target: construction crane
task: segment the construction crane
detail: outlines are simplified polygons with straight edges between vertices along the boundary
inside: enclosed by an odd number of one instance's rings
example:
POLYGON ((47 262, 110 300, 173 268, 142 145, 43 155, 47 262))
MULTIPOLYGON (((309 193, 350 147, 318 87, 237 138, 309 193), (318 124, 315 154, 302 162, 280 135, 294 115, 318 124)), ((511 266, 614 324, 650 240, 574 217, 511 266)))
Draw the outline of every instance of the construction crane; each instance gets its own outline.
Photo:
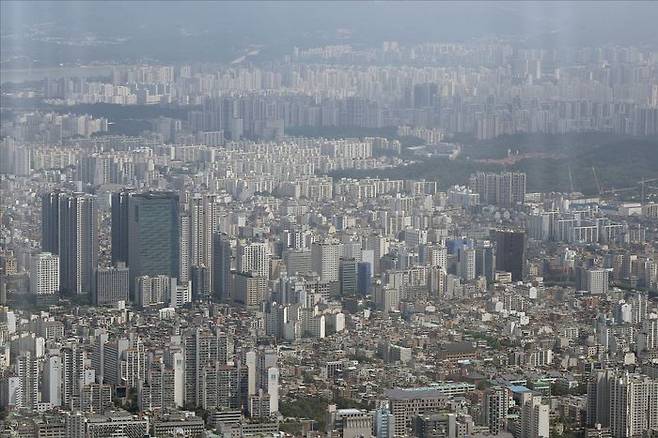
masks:
POLYGON ((570 185, 570 190, 572 194, 574 191, 574 186, 573 182, 572 171, 570 165, 568 165, 568 173, 570 185))
MULTIPOLYGON (((658 181, 658 178, 653 178, 649 179, 643 179, 635 183, 641 185, 642 199, 645 197, 644 193, 646 188, 655 189, 656 187, 646 184, 651 182, 658 181)), ((606 190, 601 192, 601 194, 612 194, 620 192, 630 191, 633 190, 637 190, 637 185, 633 186, 606 190)))
POLYGON ((596 173, 595 167, 592 167, 592 171, 599 195, 603 194, 602 193, 601 186, 598 177, 596 173))

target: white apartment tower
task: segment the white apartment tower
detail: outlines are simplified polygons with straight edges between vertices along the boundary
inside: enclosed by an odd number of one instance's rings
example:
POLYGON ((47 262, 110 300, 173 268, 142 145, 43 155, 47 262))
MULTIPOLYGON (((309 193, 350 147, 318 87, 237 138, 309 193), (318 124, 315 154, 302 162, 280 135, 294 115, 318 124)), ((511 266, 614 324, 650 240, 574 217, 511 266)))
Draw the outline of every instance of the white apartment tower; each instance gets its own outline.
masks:
POLYGON ((33 255, 31 259, 30 274, 30 290, 33 295, 53 295, 57 293, 60 287, 59 266, 59 256, 47 252, 42 252, 33 255))
POLYGON ((265 242, 254 242, 246 244, 241 241, 238 246, 237 257, 237 266, 239 272, 250 273, 254 274, 259 277, 269 278, 270 262, 270 254, 269 245, 265 242))

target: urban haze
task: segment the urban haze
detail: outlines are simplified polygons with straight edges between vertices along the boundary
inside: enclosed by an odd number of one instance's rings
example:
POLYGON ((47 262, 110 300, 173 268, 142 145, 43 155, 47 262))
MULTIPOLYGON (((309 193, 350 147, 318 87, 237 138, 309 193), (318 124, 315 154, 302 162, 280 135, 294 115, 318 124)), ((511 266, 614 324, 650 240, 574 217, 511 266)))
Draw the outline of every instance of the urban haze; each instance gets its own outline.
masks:
POLYGON ((658 2, 582 2, 140 1, 0 1, 0 438, 291 437, 325 438, 658 438, 658 2))

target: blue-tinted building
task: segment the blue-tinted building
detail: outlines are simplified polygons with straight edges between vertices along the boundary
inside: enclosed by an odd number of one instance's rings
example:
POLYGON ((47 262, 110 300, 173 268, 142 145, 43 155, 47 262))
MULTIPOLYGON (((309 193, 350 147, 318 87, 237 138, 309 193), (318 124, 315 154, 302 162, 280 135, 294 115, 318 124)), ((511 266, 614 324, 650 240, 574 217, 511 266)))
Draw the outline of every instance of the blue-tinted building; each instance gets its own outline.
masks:
POLYGON ((359 262, 357 265, 357 291, 359 295, 363 296, 367 295, 370 290, 372 279, 372 267, 370 263, 366 262, 359 262))

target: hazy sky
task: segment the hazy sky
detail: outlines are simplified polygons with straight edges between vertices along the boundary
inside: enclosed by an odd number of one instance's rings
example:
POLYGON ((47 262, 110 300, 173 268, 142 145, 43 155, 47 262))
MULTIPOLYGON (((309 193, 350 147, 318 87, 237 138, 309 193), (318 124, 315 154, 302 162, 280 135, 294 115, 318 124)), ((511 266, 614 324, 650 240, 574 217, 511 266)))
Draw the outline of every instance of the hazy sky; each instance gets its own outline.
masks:
POLYGON ((285 52, 295 45, 301 46, 348 42, 352 44, 378 44, 384 40, 413 41, 458 41, 475 37, 498 35, 517 35, 522 43, 535 46, 625 44, 658 45, 658 3, 654 2, 305 2, 208 2, 186 1, 107 2, 93 1, 21 2, 1 1, 3 59, 18 52, 36 58, 51 57, 53 62, 62 56, 67 63, 75 58, 112 57, 152 57, 159 59, 187 57, 202 60, 232 56, 250 44, 267 45, 273 52, 285 52), (44 47, 44 41, 34 42, 35 24, 41 24, 38 30, 50 36, 112 38, 125 37, 126 42, 94 51, 84 49, 44 47), (24 33, 28 29, 32 30, 29 36, 24 33))

